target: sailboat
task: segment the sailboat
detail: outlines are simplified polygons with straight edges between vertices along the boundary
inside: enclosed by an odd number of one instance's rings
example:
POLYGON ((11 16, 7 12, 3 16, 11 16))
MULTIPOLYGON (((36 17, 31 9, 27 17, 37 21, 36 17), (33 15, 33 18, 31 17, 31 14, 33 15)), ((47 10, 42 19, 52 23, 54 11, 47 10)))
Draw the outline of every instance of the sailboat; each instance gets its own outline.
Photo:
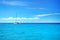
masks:
POLYGON ((17 12, 16 14, 16 18, 14 24, 19 24, 17 17, 17 12))

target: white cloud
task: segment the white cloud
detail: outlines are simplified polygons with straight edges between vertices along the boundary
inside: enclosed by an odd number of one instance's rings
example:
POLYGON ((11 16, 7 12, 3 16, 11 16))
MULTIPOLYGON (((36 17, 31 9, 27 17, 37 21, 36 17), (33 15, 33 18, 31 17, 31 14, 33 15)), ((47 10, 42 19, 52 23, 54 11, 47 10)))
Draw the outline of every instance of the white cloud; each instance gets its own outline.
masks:
POLYGON ((37 9, 47 10, 47 8, 39 8, 37 9))
POLYGON ((41 19, 39 17, 49 16, 54 15, 60 15, 60 13, 56 13, 52 14, 42 14, 36 15, 32 17, 28 18, 24 17, 18 17, 16 18, 12 17, 4 18, 0 18, 0 20, 17 20, 15 19, 20 20, 36 20, 41 19))
POLYGON ((45 8, 26 8, 29 9, 37 9, 44 10, 48 10, 45 8))
POLYGON ((27 6, 29 4, 27 2, 19 1, 8 1, 4 0, 6 1, 1 1, 0 3, 8 5, 17 6, 27 6))
MULTIPOLYGON (((60 13, 55 13, 53 14, 42 14, 36 15, 32 17, 28 18, 24 17, 18 17, 16 18, 12 17, 4 18, 0 18, 0 22, 13 22, 17 20, 17 21, 22 22, 23 21, 24 22, 42 22, 42 21, 39 20, 42 20, 40 18, 45 16, 49 16, 53 15, 51 16, 56 15, 60 15, 60 13)), ((47 21, 43 21, 44 22, 48 22, 47 21)), ((49 22, 50 22, 50 21, 49 20, 49 22)))
POLYGON ((52 13, 50 14, 40 14, 35 16, 38 17, 42 17, 47 16, 56 15, 60 15, 60 13, 52 13))
POLYGON ((13 20, 11 21, 16 20, 36 20, 40 18, 34 18, 36 17, 32 18, 28 18, 20 17, 22 18, 16 17, 18 18, 9 17, 7 18, 0 18, 0 20, 13 20))
POLYGON ((35 15, 38 17, 48 16, 52 14, 38 14, 40 15, 35 15))

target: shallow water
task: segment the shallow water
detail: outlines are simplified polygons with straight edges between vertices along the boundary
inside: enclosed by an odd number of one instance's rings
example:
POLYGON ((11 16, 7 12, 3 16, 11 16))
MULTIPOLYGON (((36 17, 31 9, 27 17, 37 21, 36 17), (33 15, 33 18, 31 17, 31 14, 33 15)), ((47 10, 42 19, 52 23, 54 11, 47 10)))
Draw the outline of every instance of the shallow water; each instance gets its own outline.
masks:
POLYGON ((0 24, 0 40, 60 40, 60 24, 0 24))

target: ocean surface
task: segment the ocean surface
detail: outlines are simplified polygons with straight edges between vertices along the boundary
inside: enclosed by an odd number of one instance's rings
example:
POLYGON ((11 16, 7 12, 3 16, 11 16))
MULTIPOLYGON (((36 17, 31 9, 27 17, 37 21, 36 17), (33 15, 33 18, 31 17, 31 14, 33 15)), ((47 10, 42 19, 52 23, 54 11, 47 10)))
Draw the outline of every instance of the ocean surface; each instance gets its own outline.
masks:
POLYGON ((39 23, 41 24, 0 24, 0 40, 60 40, 60 24, 45 24, 41 23, 43 24, 39 23))

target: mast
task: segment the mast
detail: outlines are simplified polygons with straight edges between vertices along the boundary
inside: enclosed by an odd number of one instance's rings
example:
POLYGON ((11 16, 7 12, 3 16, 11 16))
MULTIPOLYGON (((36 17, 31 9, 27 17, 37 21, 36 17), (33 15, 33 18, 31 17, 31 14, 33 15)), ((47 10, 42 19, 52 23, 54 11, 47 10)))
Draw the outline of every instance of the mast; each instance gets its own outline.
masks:
POLYGON ((17 21, 17 12, 16 14, 16 23, 17 21))
POLYGON ((17 17, 17 13, 16 12, 16 17, 14 25, 15 24, 19 24, 17 17))
POLYGON ((17 12, 16 15, 16 24, 18 21, 17 16, 17 12))

